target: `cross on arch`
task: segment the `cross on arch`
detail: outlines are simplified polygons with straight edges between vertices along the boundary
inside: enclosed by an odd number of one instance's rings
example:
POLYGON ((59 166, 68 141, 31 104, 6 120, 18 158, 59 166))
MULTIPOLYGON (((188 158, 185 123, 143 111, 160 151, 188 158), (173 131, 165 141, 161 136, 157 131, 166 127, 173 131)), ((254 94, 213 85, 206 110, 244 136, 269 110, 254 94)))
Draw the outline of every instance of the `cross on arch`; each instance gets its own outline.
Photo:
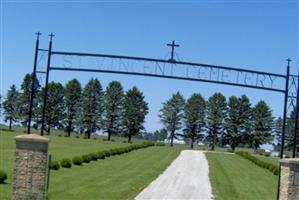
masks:
POLYGON ((55 35, 52 33, 49 34, 50 40, 51 42, 52 40, 55 35))
POLYGON ((180 47, 180 45, 176 44, 175 45, 175 40, 173 40, 171 44, 168 44, 166 45, 171 47, 171 59, 170 57, 169 61, 174 62, 175 62, 174 55, 174 48, 176 47, 180 47))

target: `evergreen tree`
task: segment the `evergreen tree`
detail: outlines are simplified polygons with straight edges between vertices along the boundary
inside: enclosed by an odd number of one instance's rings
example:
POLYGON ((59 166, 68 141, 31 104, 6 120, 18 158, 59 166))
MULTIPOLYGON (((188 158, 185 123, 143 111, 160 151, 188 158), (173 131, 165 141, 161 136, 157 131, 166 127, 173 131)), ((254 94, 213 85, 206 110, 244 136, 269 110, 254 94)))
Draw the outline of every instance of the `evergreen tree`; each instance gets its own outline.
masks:
MULTIPOLYGON (((51 131, 51 128, 55 127, 58 128, 63 128, 62 121, 64 119, 65 115, 65 108, 64 95, 65 91, 63 86, 62 85, 62 84, 51 81, 48 85, 48 92, 46 105, 45 116, 45 125, 44 127, 47 131, 49 135, 51 131)), ((40 99, 43 99, 45 91, 45 87, 44 89, 43 87, 40 93, 40 99)), ((40 112, 41 114, 43 104, 40 108, 40 112)))
POLYGON ((294 142, 293 140, 294 140, 295 125, 296 111, 296 107, 294 107, 290 114, 291 115, 287 117, 286 121, 285 138, 285 145, 284 145, 287 150, 291 150, 293 146, 294 142))
POLYGON ((275 133, 274 137, 277 142, 277 144, 275 148, 278 152, 281 146, 282 136, 282 130, 283 120, 280 115, 275 121, 274 128, 274 135, 275 133))
POLYGON ((15 85, 12 85, 8 91, 6 97, 3 102, 4 114, 5 119, 4 117, 5 122, 9 121, 9 127, 10 131, 12 127, 12 123, 17 121, 18 117, 18 106, 17 102, 19 97, 19 93, 16 88, 15 85))
POLYGON ((195 140, 199 137, 202 130, 205 124, 205 118, 206 104, 204 98, 200 95, 202 94, 193 94, 187 101, 184 109, 185 115, 184 113, 185 125, 186 127, 185 132, 187 137, 190 138, 191 147, 193 150, 193 147, 195 140))
POLYGON ((122 107, 123 103, 123 99, 124 95, 122 86, 120 82, 116 81, 112 81, 108 85, 104 94, 104 104, 103 123, 103 128, 106 133, 107 131, 109 141, 111 139, 111 135, 114 135, 120 132, 121 126, 122 125, 121 120, 122 107))
POLYGON ((266 103, 265 101, 259 101, 256 105, 253 110, 253 134, 251 134, 251 144, 254 148, 256 150, 258 149, 260 145, 264 144, 271 141, 273 139, 272 136, 272 131, 273 121, 272 112, 270 108, 266 103))
POLYGON ((145 120, 145 116, 147 115, 148 111, 148 105, 145 101, 144 98, 143 93, 138 90, 135 86, 133 88, 127 91, 124 100, 123 110, 122 123, 124 127, 126 135, 128 138, 128 142, 131 142, 131 137, 140 133, 140 130, 144 129, 143 124, 145 120))
POLYGON ((207 126, 208 130, 208 138, 210 141, 211 150, 214 150, 215 148, 216 143, 220 134, 223 134, 224 130, 224 123, 227 113, 227 107, 226 98, 220 93, 215 93, 214 95, 210 97, 207 103, 207 122, 208 122, 207 126))
POLYGON ((163 103, 163 107, 160 111, 161 114, 159 116, 162 123, 164 124, 165 128, 169 133, 171 141, 171 146, 173 146, 173 141, 177 131, 181 129, 182 127, 183 112, 185 101, 182 95, 178 92, 177 93, 172 95, 170 99, 163 103))
POLYGON ((153 135, 154 142, 155 141, 165 141, 163 140, 167 139, 167 130, 165 129, 159 129, 161 130, 156 130, 153 135))
POLYGON ((82 95, 82 124, 84 128, 87 138, 90 138, 90 135, 95 132, 95 131, 100 130, 100 124, 103 111, 103 94, 102 87, 99 80, 96 77, 95 79, 91 78, 84 88, 82 95))
MULTIPOLYGON (((28 123, 29 112, 30 106, 30 102, 32 87, 32 81, 33 75, 27 74, 26 74, 21 85, 21 90, 18 102, 19 111, 19 115, 21 120, 21 124, 26 127, 27 127, 28 123)), ((34 98, 32 109, 33 114, 32 117, 36 120, 37 115, 36 110, 38 107, 38 100, 37 98, 34 98)), ((40 89, 40 85, 38 80, 39 79, 35 78, 34 91, 35 97, 37 97, 39 94, 40 89)))
POLYGON ((73 79, 66 84, 65 89, 65 104, 66 108, 67 128, 67 132, 69 137, 71 133, 72 132, 74 128, 74 120, 76 120, 76 118, 80 104, 81 94, 82 90, 80 82, 76 79, 73 79))
POLYGON ((228 104, 228 110, 227 117, 225 122, 225 126, 226 130, 224 134, 224 142, 230 144, 230 145, 233 151, 234 151, 237 146, 241 143, 244 143, 244 141, 247 137, 247 134, 250 134, 251 130, 251 125, 252 113, 251 106, 249 98, 245 95, 243 95, 239 98, 238 98, 234 96, 230 97, 228 104))

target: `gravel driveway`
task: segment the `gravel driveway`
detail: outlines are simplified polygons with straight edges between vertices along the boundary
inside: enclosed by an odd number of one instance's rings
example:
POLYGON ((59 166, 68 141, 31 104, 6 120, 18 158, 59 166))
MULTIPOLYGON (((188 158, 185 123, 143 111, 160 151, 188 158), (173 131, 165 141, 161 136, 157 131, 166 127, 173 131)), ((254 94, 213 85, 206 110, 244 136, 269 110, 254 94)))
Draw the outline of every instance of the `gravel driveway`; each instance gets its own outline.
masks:
POLYGON ((183 150, 180 154, 176 160, 155 180, 136 197, 135 196, 135 200, 209 200, 213 199, 211 186, 209 178, 209 171, 208 162, 203 152, 197 151, 187 150, 183 150))

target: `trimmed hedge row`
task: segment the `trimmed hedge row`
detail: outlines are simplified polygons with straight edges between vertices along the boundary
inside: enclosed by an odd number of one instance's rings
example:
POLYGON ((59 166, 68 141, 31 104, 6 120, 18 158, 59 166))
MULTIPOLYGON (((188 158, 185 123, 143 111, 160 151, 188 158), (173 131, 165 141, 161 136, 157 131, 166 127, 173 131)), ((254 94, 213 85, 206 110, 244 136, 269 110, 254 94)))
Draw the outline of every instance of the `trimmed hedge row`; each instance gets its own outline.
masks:
POLYGON ((271 163, 266 162, 261 160, 247 152, 243 151, 237 151, 236 154, 240 156, 249 160, 258 166, 259 166, 268 170, 274 174, 274 175, 278 175, 279 173, 279 167, 271 163))
POLYGON ((0 184, 4 183, 4 182, 7 178, 7 173, 5 171, 1 170, 0 171, 0 184))
POLYGON ((52 170, 59 170, 60 166, 64 168, 71 168, 72 164, 77 165, 82 165, 82 163, 89 163, 92 161, 96 161, 99 159, 104 159, 107 157, 124 154, 125 153, 131 152, 131 151, 149 147, 151 146, 155 146, 155 144, 151 142, 144 142, 140 144, 134 144, 127 147, 124 147, 107 150, 100 151, 96 153, 93 153, 85 154, 81 156, 76 156, 72 158, 72 160, 66 158, 61 160, 59 165, 59 161, 51 161, 50 168, 52 170))

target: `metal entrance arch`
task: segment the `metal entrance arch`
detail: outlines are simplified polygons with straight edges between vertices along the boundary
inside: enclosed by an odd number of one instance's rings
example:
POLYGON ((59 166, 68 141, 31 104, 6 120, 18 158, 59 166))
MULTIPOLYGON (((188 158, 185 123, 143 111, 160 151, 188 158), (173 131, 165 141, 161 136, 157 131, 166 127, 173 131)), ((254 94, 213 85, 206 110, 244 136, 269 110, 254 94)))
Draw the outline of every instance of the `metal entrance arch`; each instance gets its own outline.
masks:
MULTIPOLYGON (((175 47, 179 47, 174 41, 166 46, 171 46, 171 57, 168 59, 162 59, 104 54, 85 53, 75 52, 52 51, 52 40, 54 36, 51 32, 48 49, 39 49, 39 38, 41 34, 38 31, 36 42, 34 62, 33 73, 33 77, 36 77, 37 73, 42 73, 46 75, 45 86, 45 93, 43 101, 43 107, 42 120, 41 135, 43 135, 44 127, 45 113, 49 75, 51 71, 65 71, 96 72, 132 75, 184 80, 212 83, 251 88, 276 92, 280 93, 284 95, 283 110, 283 118, 282 135, 280 153, 280 158, 283 158, 284 153, 286 124, 288 109, 293 108, 296 114, 294 121, 295 124, 292 153, 292 158, 296 157, 297 146, 298 119, 299 109, 297 109, 299 104, 299 75, 290 75, 290 64, 291 60, 287 58, 286 74, 280 74, 246 69, 215 65, 181 61, 177 61, 174 57, 175 51, 175 47), (37 63, 40 51, 47 54, 46 71, 37 71, 37 63), (82 66, 82 59, 89 59, 87 67, 82 66), (78 60, 74 62, 73 57, 78 60), (54 60, 54 58, 61 61, 54 60)), ((29 117, 28 124, 28 133, 30 133, 32 113, 32 103, 35 95, 34 90, 35 78, 33 78, 29 117)))

